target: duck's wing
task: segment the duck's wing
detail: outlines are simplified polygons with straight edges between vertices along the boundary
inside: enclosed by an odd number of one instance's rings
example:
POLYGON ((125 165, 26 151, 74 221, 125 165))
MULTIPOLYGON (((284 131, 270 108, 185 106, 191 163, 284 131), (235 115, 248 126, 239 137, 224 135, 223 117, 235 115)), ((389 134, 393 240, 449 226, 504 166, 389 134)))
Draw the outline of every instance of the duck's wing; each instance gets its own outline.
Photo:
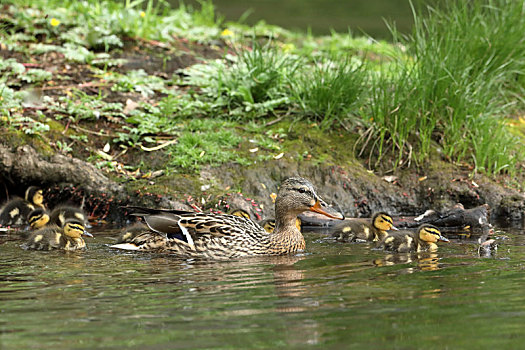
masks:
POLYGON ((163 209, 155 209, 139 207, 124 207, 131 215, 142 216, 149 229, 157 233, 170 240, 175 239, 183 241, 189 245, 194 247, 194 241, 202 238, 206 235, 211 236, 220 237, 237 235, 247 233, 258 233, 265 232, 263 228, 252 220, 238 216, 207 213, 201 213, 177 210, 163 209))
POLYGON ((131 215, 139 216, 150 215, 161 214, 168 213, 181 215, 188 214, 195 214, 193 213, 195 212, 172 209, 159 209, 149 208, 137 206, 122 206, 121 208, 125 210, 131 215))
POLYGON ((222 215, 202 213, 186 213, 181 215, 168 213, 153 215, 144 215, 143 218, 150 229, 157 232, 166 234, 168 239, 176 238, 185 240, 189 243, 189 238, 196 238, 201 235, 210 235, 220 237, 241 234, 246 231, 255 232, 262 230, 261 226, 249 219, 232 215, 222 215))

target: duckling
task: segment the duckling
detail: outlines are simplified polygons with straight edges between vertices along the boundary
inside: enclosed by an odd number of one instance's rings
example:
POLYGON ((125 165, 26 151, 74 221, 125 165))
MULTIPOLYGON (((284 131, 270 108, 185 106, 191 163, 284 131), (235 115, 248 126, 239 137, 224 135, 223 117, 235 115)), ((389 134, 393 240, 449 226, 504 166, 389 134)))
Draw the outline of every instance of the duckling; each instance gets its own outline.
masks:
POLYGON ((43 203, 43 191, 39 188, 35 186, 30 186, 25 193, 25 198, 14 198, 5 204, 0 211, 0 225, 11 227, 24 225, 28 215, 31 211, 38 207, 46 209, 43 203))
POLYGON ((86 232, 82 221, 72 218, 68 218, 65 222, 62 228, 56 225, 52 225, 46 226, 33 232, 22 246, 24 249, 41 250, 52 250, 56 249, 63 250, 73 250, 84 249, 86 246, 85 242, 82 237, 82 235, 93 237, 90 233, 86 232))
POLYGON ((116 241, 117 245, 119 243, 127 243, 132 242, 134 238, 141 234, 146 232, 150 232, 150 230, 147 225, 141 222, 137 222, 133 224, 122 229, 122 230, 119 236, 116 241))
POLYGON ((232 215, 245 218, 247 219, 251 219, 251 217, 249 213, 246 210, 242 209, 238 208, 240 209, 236 209, 231 212, 230 215, 232 215))
MULTIPOLYGON (((275 227, 275 219, 266 219, 259 222, 259 223, 268 233, 272 233, 274 231, 275 227)), ((300 218, 296 218, 295 224, 298 230, 301 231, 302 227, 302 222, 300 218)))
POLYGON ((27 220, 32 230, 33 229, 39 229, 43 227, 48 224, 50 220, 50 216, 47 210, 43 208, 36 208, 29 213, 27 217, 27 220))
POLYGON ((36 186, 29 186, 25 193, 25 200, 31 203, 37 207, 39 207, 45 209, 43 193, 42 189, 36 186))
POLYGON ((368 241, 380 241, 385 238, 388 234, 386 231, 391 230, 398 230, 393 224, 393 220, 391 216, 384 212, 377 212, 371 218, 349 219, 339 223, 332 229, 332 237, 335 237, 339 241, 345 242, 368 241))
POLYGON ((379 247, 385 250, 403 253, 428 251, 433 252, 437 251, 438 247, 436 243, 439 241, 448 242, 450 241, 443 236, 437 227, 427 224, 422 224, 417 230, 417 232, 407 231, 401 231, 390 233, 379 243, 379 247))
POLYGON ((81 222, 85 227, 86 221, 86 216, 82 209, 72 206, 62 205, 55 208, 51 211, 50 218, 50 223, 62 227, 68 219, 75 219, 81 222))

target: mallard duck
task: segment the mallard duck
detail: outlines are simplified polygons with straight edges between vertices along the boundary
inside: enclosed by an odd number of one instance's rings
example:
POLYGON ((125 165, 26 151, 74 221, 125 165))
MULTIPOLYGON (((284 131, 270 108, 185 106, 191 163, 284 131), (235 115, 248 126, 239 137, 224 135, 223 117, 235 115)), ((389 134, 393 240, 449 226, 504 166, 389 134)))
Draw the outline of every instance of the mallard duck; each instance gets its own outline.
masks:
POLYGON ((260 225, 251 220, 233 215, 188 212, 175 210, 152 209, 136 207, 126 207, 135 215, 142 216, 149 227, 153 232, 146 234, 139 235, 129 243, 117 244, 111 247, 134 250, 161 250, 168 251, 182 257, 199 258, 225 259, 256 255, 279 255, 299 252, 305 248, 305 239, 295 225, 295 219, 299 213, 308 210, 320 213, 334 219, 345 219, 342 214, 327 206, 325 202, 316 194, 312 184, 308 180, 301 178, 289 178, 282 183, 275 205, 276 221, 275 230, 271 233, 266 232, 260 225))
POLYGON ((432 252, 437 251, 438 247, 436 243, 439 241, 448 242, 449 240, 443 236, 437 227, 428 224, 424 224, 418 227, 417 232, 409 231, 399 231, 390 233, 379 243, 379 247, 385 250, 403 253, 428 251, 432 252))
MULTIPOLYGON (((259 221, 259 225, 263 227, 268 233, 272 233, 274 231, 275 227, 275 219, 271 218, 267 219, 265 219, 261 221, 259 221)), ((251 219, 251 217, 248 212, 242 209, 236 209, 231 212, 231 215, 242 217, 249 219, 251 219)), ((296 226, 299 231, 301 231, 301 226, 302 224, 301 219, 297 218, 296 219, 296 226)))
POLYGON ((27 217, 27 221, 32 229, 39 229, 43 227, 48 224, 50 220, 50 216, 48 211, 46 209, 42 208, 36 208, 29 213, 27 217))
POLYGON ((335 225, 331 231, 333 237, 334 237, 339 241, 345 242, 364 241, 380 241, 389 234, 385 231, 394 230, 399 230, 393 226, 393 220, 391 216, 384 212, 377 212, 370 218, 348 219, 335 225))
POLYGON ((83 210, 77 207, 66 205, 62 205, 55 208, 51 211, 50 218, 50 223, 62 227, 68 219, 75 219, 83 223, 84 227, 86 223, 86 216, 83 210))
POLYGON ((25 225, 28 214, 37 207, 46 209, 43 204, 43 191, 39 188, 35 186, 30 186, 25 193, 25 198, 14 198, 5 204, 0 211, 0 225, 9 227, 25 225))
POLYGON ((46 226, 31 233, 31 234, 23 246, 24 249, 43 250, 52 250, 56 249, 65 250, 73 250, 84 249, 86 246, 85 242, 82 237, 82 235, 93 237, 90 233, 86 232, 82 221, 71 218, 66 220, 62 228, 56 225, 52 225, 46 226))

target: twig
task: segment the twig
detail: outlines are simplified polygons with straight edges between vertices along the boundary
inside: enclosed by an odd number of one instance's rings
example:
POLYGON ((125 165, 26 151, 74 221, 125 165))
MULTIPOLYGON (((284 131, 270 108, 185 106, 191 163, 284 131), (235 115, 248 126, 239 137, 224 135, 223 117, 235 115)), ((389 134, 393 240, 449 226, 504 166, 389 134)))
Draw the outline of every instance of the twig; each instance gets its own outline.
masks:
POLYGON ((140 146, 143 151, 151 152, 154 151, 161 149, 169 145, 173 144, 177 142, 177 139, 173 139, 151 148, 145 147, 142 145, 140 146))
POLYGON ((115 135, 106 134, 102 134, 99 132, 92 131, 87 129, 85 129, 77 125, 71 125, 69 126, 80 131, 95 135, 107 137, 115 137, 115 135))
POLYGON ((76 88, 76 87, 80 88, 89 87, 93 87, 104 86, 108 84, 106 82, 102 83, 97 83, 89 82, 87 83, 71 85, 64 85, 50 86, 46 86, 39 89, 43 90, 47 90, 64 89, 76 88))
POLYGON ((266 127, 268 127, 281 121, 286 115, 283 115, 279 117, 278 118, 271 121, 265 124, 266 127))

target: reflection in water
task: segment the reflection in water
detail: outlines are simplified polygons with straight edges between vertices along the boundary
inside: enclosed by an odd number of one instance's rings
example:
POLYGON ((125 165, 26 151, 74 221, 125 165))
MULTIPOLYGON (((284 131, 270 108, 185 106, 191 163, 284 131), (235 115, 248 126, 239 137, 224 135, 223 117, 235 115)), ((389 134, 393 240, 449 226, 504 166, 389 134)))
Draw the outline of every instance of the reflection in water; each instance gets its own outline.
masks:
MULTIPOLYGON (((422 252, 418 253, 393 253, 386 254, 383 258, 379 259, 374 259, 373 262, 374 265, 379 267, 384 266, 390 266, 398 264, 411 264, 416 258, 418 269, 422 271, 434 271, 439 269, 439 258, 437 252, 422 252)), ((414 269, 409 269, 408 272, 414 272, 414 269)))
POLYGON ((320 240, 314 233, 306 234, 308 251, 305 255, 295 256, 252 258, 225 262, 181 260, 165 254, 114 251, 105 246, 113 240, 109 234, 97 236, 85 252, 42 252, 21 250, 18 242, 10 241, 0 245, 2 260, 0 267, 0 348, 5 349, 64 349, 104 347, 116 349, 205 348, 302 348, 309 344, 334 348, 433 348, 437 342, 444 348, 486 347, 487 342, 498 348, 519 348, 525 339, 521 334, 525 297, 521 292, 525 279, 522 272, 525 255, 525 235, 512 235, 501 244, 506 260, 477 258, 476 244, 455 242, 440 248, 439 253, 403 254, 386 254, 366 244, 343 244, 320 240), (496 344, 490 334, 499 334, 496 344), (456 337, 459 328, 462 337, 456 337))

